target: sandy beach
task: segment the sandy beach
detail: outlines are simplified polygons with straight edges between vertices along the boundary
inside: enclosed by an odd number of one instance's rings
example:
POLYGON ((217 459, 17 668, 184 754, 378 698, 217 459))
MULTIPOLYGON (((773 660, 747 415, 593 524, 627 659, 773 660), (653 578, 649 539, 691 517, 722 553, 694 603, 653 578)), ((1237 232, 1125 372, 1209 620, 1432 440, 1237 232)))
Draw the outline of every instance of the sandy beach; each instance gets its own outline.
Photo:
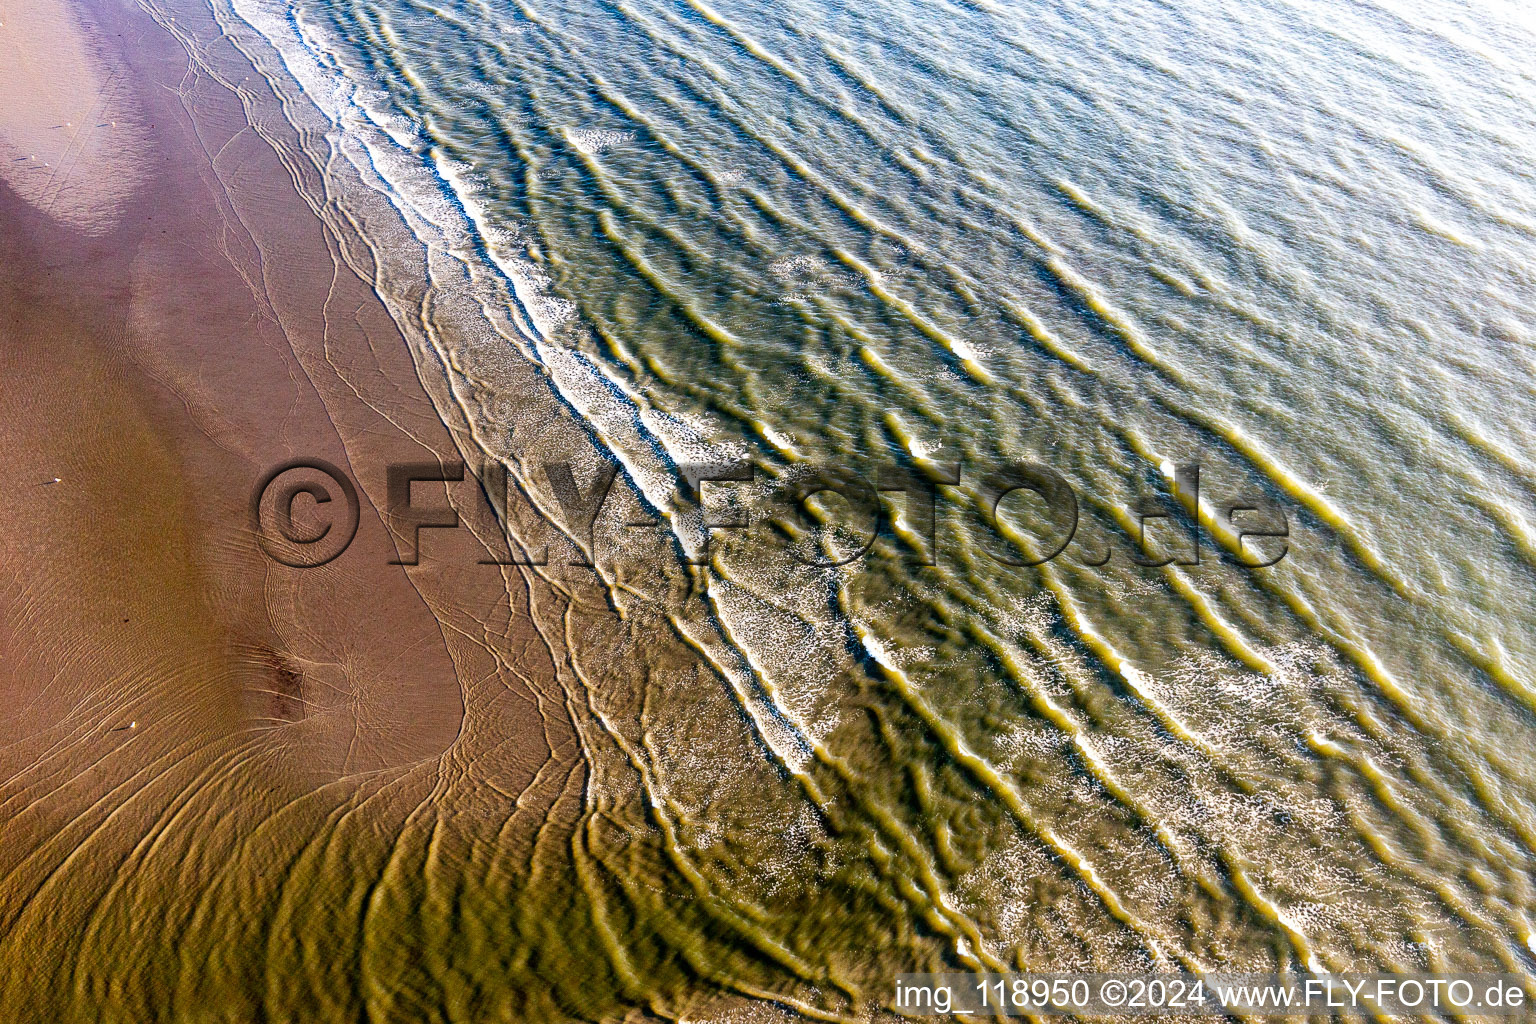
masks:
POLYGON ((1536 78, 1521 60, 1536 32, 1519 3, 1082 0, 1044 5, 415 0, 38 0, 0 13, 0 1020, 28 1024, 892 1022, 943 1006, 923 973, 967 976, 956 991, 1021 999, 1026 979, 1390 976, 1451 972, 1536 993, 1536 604, 1535 418, 1536 78))
POLYGON ((486 550, 445 537, 440 568, 392 566, 398 551, 371 496, 384 494, 386 464, 456 458, 394 325, 370 289, 334 258, 329 238, 230 90, 189 70, 186 52, 133 5, 46 3, 6 11, 0 31, 0 266, 0 357, 4 363, 5 535, 0 545, 0 825, 7 839, 0 851, 0 1006, 11 1020, 187 1019, 205 997, 224 1019, 255 1019, 229 1000, 264 957, 230 929, 281 930, 286 876, 315 841, 347 828, 339 808, 366 822, 370 842, 348 856, 383 856, 387 834, 447 783, 438 761, 460 738, 467 700, 495 724, 497 749, 468 752, 496 763, 489 775, 515 799, 543 765, 554 784, 525 794, 530 821, 543 815, 573 767, 570 733, 532 691, 553 684, 549 655, 514 611, 501 613, 503 635, 483 641, 450 631, 433 611, 507 602, 501 570, 454 571, 486 550), (362 490, 359 533, 344 557, 321 569, 289 569, 264 555, 251 526, 252 488, 272 468, 300 458, 346 467, 362 490))

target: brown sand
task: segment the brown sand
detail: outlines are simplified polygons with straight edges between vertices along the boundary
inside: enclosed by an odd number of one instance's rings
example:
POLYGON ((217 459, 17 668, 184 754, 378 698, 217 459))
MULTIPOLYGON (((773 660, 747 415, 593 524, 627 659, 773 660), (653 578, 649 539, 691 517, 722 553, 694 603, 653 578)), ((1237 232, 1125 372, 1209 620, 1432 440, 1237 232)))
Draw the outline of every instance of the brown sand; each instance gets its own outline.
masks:
POLYGON ((144 113, 122 75, 125 69, 101 58, 97 41, 83 29, 74 10, 61 3, 8 5, 0 17, 0 132, 0 179, 27 201, 73 229, 99 235, 109 231, 123 214, 127 203, 145 184, 149 158, 144 113))
MULTIPOLYGON (((0 491, 0 908, 0 1008, 64 1006, 39 994, 81 984, 65 955, 82 955, 131 868, 170 848, 198 886, 190 856, 231 857, 242 827, 323 788, 333 805, 401 786, 406 804, 421 807, 457 749, 467 700, 488 690, 505 696, 474 700, 500 742, 492 776, 503 795, 523 793, 537 772, 579 788, 572 733, 535 691, 554 688, 552 663, 498 569, 473 565, 484 552, 463 531, 431 537, 432 558, 416 569, 389 565, 397 549, 371 496, 383 496, 386 464, 458 457, 418 380, 407 347, 371 289, 333 258, 332 242, 232 93, 188 71, 185 52, 138 9, 109 3, 71 11, 51 0, 0 15, 0 158, 17 165, 0 173, 0 400, 6 485, 0 491), (252 489, 269 469, 294 458, 318 458, 347 469, 361 486, 361 529, 347 553, 322 569, 286 569, 263 555, 249 526, 252 489), (471 639, 447 622, 456 608, 492 622, 499 604, 501 635, 471 639), (21 150, 43 151, 55 172, 41 177, 21 150), (58 121, 84 126, 60 143, 58 121)), ((531 827, 561 789, 532 795, 531 827)), ((188 901, 175 919, 191 928, 199 919, 188 901)))

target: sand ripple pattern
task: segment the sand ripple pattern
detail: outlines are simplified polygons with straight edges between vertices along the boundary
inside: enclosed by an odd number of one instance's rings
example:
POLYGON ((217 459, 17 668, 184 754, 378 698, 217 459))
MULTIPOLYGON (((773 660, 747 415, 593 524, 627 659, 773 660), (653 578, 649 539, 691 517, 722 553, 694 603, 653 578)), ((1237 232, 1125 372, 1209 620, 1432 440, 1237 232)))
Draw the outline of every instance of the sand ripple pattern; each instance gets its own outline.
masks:
POLYGON ((396 1016, 429 1004, 454 1021, 560 977, 556 999, 514 1006, 535 1017, 600 1016, 631 1004, 670 1017, 698 990, 765 999, 809 1017, 851 1019, 878 1003, 893 968, 1530 969, 1536 906, 1536 604, 1536 462, 1529 454, 1536 413, 1536 226, 1534 24, 1518 5, 1486 4, 1475 22, 1450 3, 1259 3, 1012 5, 399 0, 382 3, 218 0, 221 18, 273 77, 294 76, 317 107, 310 158, 330 176, 337 231, 350 232, 412 341, 427 385, 480 473, 505 473, 522 500, 506 521, 519 537, 568 526, 539 461, 569 457, 583 480, 615 461, 621 476, 598 531, 597 574, 554 564, 526 574, 581 755, 538 779, 547 813, 515 865, 494 849, 517 829, 478 833, 407 815, 388 846, 347 832, 363 808, 339 809, 282 868, 320 891, 356 886, 322 912, 297 891, 255 910, 275 925, 333 928, 370 976, 402 979, 387 993, 344 987, 322 949, 301 965, 326 1013, 396 1016), (890 529, 854 567, 808 570, 751 538, 720 538, 708 569, 683 562, 702 545, 699 510, 677 497, 680 462, 747 457, 769 482, 804 464, 965 466, 966 480, 945 498, 939 565, 915 569, 922 531, 890 529), (1137 495, 1167 492, 1173 464, 1201 465, 1204 501, 1182 501, 1169 528, 1205 525, 1206 562, 1153 568, 1068 557, 1036 570, 1000 566, 959 522, 985 501, 978 480, 1013 461, 1047 462, 1073 482, 1083 506, 1079 553, 1126 534, 1137 495), (1263 573, 1221 563, 1239 544, 1215 503, 1258 493, 1288 511, 1291 556, 1263 573), (622 524, 643 513, 665 524, 635 541, 622 524))

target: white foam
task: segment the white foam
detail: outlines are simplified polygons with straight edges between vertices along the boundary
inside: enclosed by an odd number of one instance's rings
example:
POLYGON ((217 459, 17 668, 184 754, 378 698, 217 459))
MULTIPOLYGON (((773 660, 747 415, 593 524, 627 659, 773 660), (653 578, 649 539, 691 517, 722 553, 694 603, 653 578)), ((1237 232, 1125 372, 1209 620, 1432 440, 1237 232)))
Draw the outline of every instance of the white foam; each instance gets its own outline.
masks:
POLYGON ((907 445, 909 452, 915 457, 921 459, 929 459, 943 449, 943 444, 936 442, 929 442, 914 438, 907 445))
POLYGON ((780 451, 797 456, 801 454, 799 450, 788 436, 770 427, 762 427, 763 436, 780 451))
POLYGON ((598 155, 634 141, 636 134, 631 131, 584 127, 567 127, 564 132, 565 136, 576 149, 588 155, 598 155))

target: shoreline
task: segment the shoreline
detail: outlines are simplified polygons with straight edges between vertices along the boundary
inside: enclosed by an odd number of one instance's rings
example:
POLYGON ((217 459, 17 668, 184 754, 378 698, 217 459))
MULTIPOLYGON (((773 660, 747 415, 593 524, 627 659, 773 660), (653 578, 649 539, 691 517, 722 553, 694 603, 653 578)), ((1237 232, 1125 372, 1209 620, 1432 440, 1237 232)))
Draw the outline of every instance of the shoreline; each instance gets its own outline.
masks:
MULTIPOLYGON (((652 1016, 774 1020, 800 1012, 833 1019, 865 997, 832 966, 786 953, 798 912, 767 921, 765 901, 819 914, 805 809, 777 790, 789 726, 714 625, 705 590, 690 583, 664 530, 636 543, 637 576, 620 581, 628 607, 579 559, 554 551, 546 567, 499 566, 508 539, 559 533, 560 506, 527 485, 541 462, 563 460, 583 469, 606 457, 585 410, 571 406, 539 365, 514 349, 483 346, 451 314, 477 301, 460 280, 409 280, 414 251, 389 245, 389 198, 333 181, 320 150, 329 140, 284 79, 195 4, 176 0, 175 12, 83 5, 98 79, 128 83, 152 133, 142 183, 94 236, 4 193, 7 266, 42 268, 3 286, 6 357, 19 374, 59 381, 51 404, 7 411, 7 422, 38 425, 13 448, 101 453, 102 462, 65 471, 18 461, 12 471, 51 480, 40 496, 81 498, 66 510, 22 489, 5 512, 28 527, 0 546, 1 569, 69 597, 47 606, 25 590, 0 601, 6 649, 41 653, 0 680, 13 712, 0 753, 0 821, 12 841, 0 853, 0 956, 17 968, 0 981, 0 1010, 19 1020, 618 1020, 652 1016), (343 556, 320 569, 290 569, 265 558, 250 527, 250 492, 273 468, 295 460, 322 460, 345 471, 358 488, 360 531, 343 556), (447 490, 466 528, 431 534, 421 566, 392 565, 409 547, 408 529, 381 516, 389 465, 460 462, 470 477, 502 461, 523 498, 498 511, 447 490), (689 816, 719 807, 743 814, 750 846, 695 849, 689 816), (701 806, 661 805, 661 771, 713 777, 730 765, 701 806), (127 641, 80 611, 83 604, 125 605, 106 580, 131 593, 127 641), (133 430, 91 418, 113 397, 137 412, 133 430), (118 509, 121 529, 107 534, 79 509, 118 509), (80 365, 20 364, 58 350, 76 354, 80 365), (154 478, 130 492, 119 479, 155 468, 154 478), (497 403, 494 437, 475 419, 497 403)), ((645 506, 642 491, 621 474, 612 519, 645 506)), ((413 501, 441 508, 446 492, 417 484, 413 501)), ((930 959, 943 940, 903 939, 930 959)))
MULTIPOLYGON (((66 471, 18 461, 16 473, 60 482, 16 493, 11 518, 28 526, 0 548, 9 579, 40 580, 57 604, 25 591, 5 596, 0 633, 9 649, 41 653, 0 682, 15 708, 0 758, 0 822, 16 840, 0 853, 0 955, 19 968, 0 982, 0 1007, 18 1019, 529 1020, 811 1016, 853 1020, 884 987, 887 955, 933 966, 965 942, 906 873, 929 870, 920 849, 896 857, 858 820, 863 807, 885 816, 884 794, 817 764, 797 718, 743 651, 666 530, 644 531, 615 585, 556 548, 545 567, 499 567, 507 532, 469 488, 445 496, 467 528, 431 534, 421 566, 391 565, 410 549, 409 528, 381 516, 390 464, 466 464, 466 477, 500 461, 523 499, 502 509, 519 544, 567 505, 533 493, 540 464, 563 460, 586 473, 613 456, 605 432, 635 425, 608 406, 578 404, 544 364, 504 342, 525 326, 522 294, 478 293, 430 238, 393 239, 398 199, 331 165, 333 139, 295 86, 239 28, 179 0, 174 12, 85 5, 94 80, 120 82, 150 128, 142 181, 93 235, 5 193, 7 266, 44 268, 4 285, 7 359, 33 378, 60 382, 5 421, 37 427, 12 448, 100 456, 66 471), (290 569, 265 558, 250 527, 250 493, 277 465, 317 459, 345 470, 360 496, 359 534, 343 556, 319 569, 290 569), (871 954, 858 920, 886 920, 889 885, 904 886, 897 925, 871 954), (122 635, 80 610, 91 603, 128 611, 122 635), (110 533, 79 510, 115 509, 110 533), (686 798, 668 784, 683 776, 704 784, 686 798), (115 401, 129 411, 109 423, 92 417, 115 401), (121 479, 155 471, 136 491, 121 479)), ((618 475, 608 527, 647 507, 640 469, 618 475)), ((418 484, 413 501, 442 508, 445 491, 418 484)))
POLYGON ((908 1015, 892 977, 914 974, 1520 971, 1532 950, 1535 776, 1515 753, 1536 728, 1520 675, 1536 631, 1519 598, 1532 561, 1513 437, 1530 395, 1517 282, 1536 252, 1518 224, 1531 82, 1454 84, 1517 27, 1494 18, 1343 33, 1334 9, 1232 20, 1210 3, 1184 12, 1201 33, 1151 32, 1106 50, 1102 26, 1166 21, 1156 4, 1042 11, 1023 49, 991 11, 647 10, 596 3, 513 8, 325 0, 46 0, 0 17, 0 424, 10 478, 0 503, 0 884, 0 1012, 21 1021, 890 1022, 908 1015), (1297 81, 1296 54, 1331 73, 1297 81), (913 46, 940 32, 949 61, 913 46))
MULTIPOLYGON (((10 271, 1 282, 9 475, 0 640, 7 652, 0 750, 0 815, 9 841, 0 853, 0 953, 13 967, 0 992, 11 1019, 155 1019, 239 995, 262 1007, 263 986, 242 984, 264 955, 241 963, 238 928, 279 928, 304 863, 336 836, 338 810, 368 808, 365 831, 380 839, 433 809, 444 755, 495 759, 491 775, 535 826, 580 779, 574 736, 560 706, 536 691, 558 692, 548 652, 499 573, 395 566, 397 543, 375 504, 388 463, 456 460, 459 454, 419 380, 406 343, 371 287, 349 269, 268 142, 250 128, 240 98, 190 65, 179 43, 135 6, 34 7, 29 27, 7 13, 0 42, 58 60, 97 92, 86 105, 142 122, 146 136, 127 150, 87 139, 44 190, 22 178, 0 184, 0 250, 10 271), (250 529, 250 491, 268 469, 297 458, 330 460, 363 482, 360 530, 346 557, 319 571, 288 569, 264 557, 250 529), (500 607, 502 644, 467 642, 453 611, 500 607), (470 700, 497 726, 493 749, 465 749, 464 718, 470 700), (224 970, 178 962, 177 946, 200 929, 224 970)), ((342 927, 295 937, 295 942, 345 941, 342 927)), ((365 858, 386 865, 391 842, 369 841, 365 858)), ((38 129, 28 123, 6 137, 34 145, 38 129)))

